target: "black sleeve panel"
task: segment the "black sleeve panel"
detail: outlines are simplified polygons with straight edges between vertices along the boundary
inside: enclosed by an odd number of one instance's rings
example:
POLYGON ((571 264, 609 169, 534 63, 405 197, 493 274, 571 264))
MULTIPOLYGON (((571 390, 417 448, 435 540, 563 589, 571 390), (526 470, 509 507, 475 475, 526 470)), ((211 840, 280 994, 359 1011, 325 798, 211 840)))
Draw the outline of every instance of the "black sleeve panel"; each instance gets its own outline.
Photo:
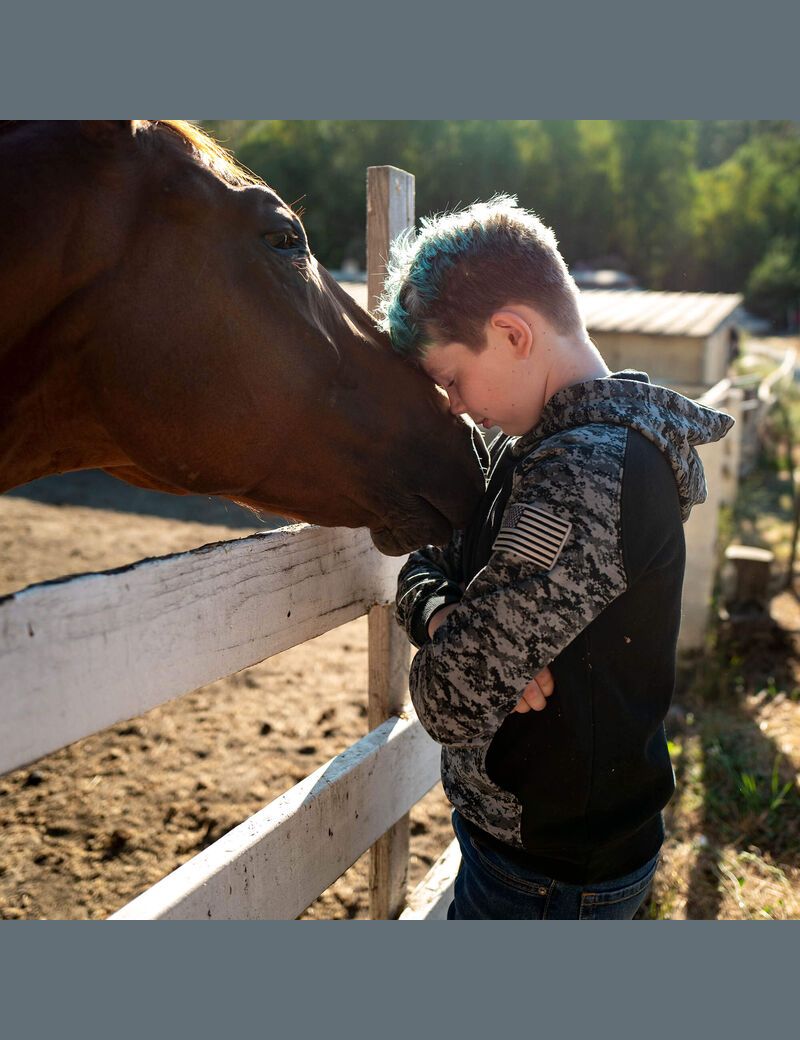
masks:
POLYGON ((677 558, 683 559, 683 533, 679 498, 674 472, 665 455, 650 441, 637 431, 629 430, 622 490, 622 538, 623 556, 629 587, 635 586, 643 576, 657 570, 664 565, 674 566, 677 558))

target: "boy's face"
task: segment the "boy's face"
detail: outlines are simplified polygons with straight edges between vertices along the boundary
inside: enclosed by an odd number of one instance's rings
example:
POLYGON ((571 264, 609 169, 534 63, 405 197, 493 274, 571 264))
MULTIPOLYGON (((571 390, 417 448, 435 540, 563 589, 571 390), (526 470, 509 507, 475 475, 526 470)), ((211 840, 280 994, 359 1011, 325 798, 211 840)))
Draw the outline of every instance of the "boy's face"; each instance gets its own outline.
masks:
POLYGON ((484 347, 479 353, 458 342, 430 345, 421 363, 422 370, 447 393, 452 414, 467 414, 478 424, 488 429, 498 425, 506 434, 523 435, 538 422, 543 404, 533 378, 530 351, 522 351, 512 333, 502 325, 489 324, 484 347))

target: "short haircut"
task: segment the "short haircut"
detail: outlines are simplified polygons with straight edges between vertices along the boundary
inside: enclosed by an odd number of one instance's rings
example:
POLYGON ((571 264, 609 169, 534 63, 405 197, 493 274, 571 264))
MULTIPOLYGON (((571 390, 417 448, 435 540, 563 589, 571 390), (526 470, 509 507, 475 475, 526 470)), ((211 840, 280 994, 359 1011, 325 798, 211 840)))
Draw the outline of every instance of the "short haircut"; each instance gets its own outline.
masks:
POLYGON ((459 342, 478 352, 485 346, 485 326, 493 313, 512 303, 526 303, 540 312, 561 335, 580 334, 584 328, 578 305, 578 290, 559 251, 555 235, 534 213, 519 206, 514 196, 497 195, 487 202, 477 202, 462 210, 422 219, 420 233, 405 233, 392 247, 385 289, 379 305, 380 325, 388 334, 397 353, 419 361, 430 343, 459 342))

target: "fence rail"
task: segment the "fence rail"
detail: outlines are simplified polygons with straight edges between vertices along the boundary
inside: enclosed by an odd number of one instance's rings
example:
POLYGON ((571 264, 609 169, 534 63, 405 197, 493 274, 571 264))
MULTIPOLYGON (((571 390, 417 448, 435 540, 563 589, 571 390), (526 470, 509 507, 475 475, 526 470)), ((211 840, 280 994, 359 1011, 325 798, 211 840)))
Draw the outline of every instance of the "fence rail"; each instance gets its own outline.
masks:
MULTIPOLYGON (((126 568, 35 585, 0 600, 0 707, 5 721, 0 735, 0 772, 8 771, 78 739, 367 614, 370 626, 370 684, 373 692, 406 683, 407 641, 399 655, 391 607, 400 560, 384 557, 374 549, 366 532, 297 526, 138 563, 126 568)), ((114 914, 112 919, 290 919, 296 917, 366 851, 384 838, 439 779, 439 747, 424 731, 409 704, 403 704, 397 714, 114 914)), ((373 878, 373 899, 397 916, 406 904, 405 880, 407 857, 399 871, 396 845, 384 886, 373 878)), ((415 894, 408 914, 440 916, 451 882, 440 869, 415 894)))
POLYGON ((697 651, 705 645, 712 595, 717 571, 719 512, 720 505, 732 505, 736 497, 740 477, 750 472, 756 461, 764 433, 764 424, 778 386, 793 376, 797 358, 795 350, 791 348, 778 357, 772 350, 766 356, 774 360, 775 368, 754 386, 750 376, 725 379, 713 386, 699 399, 702 404, 729 411, 737 423, 723 440, 700 446, 698 451, 704 467, 708 488, 708 500, 700 510, 693 510, 685 527, 687 562, 683 594, 682 620, 679 641, 680 650, 697 651))
POLYGON ((366 532, 299 525, 232 541, 224 542, 106 572, 35 585, 0 600, 0 712, 0 773, 15 769, 65 745, 233 673, 363 615, 372 605, 392 600, 400 561, 379 555, 366 532))
POLYGON ((439 778, 439 749, 410 711, 407 717, 390 719, 182 866, 112 916, 112 920, 157 919, 294 919, 432 788, 439 778))

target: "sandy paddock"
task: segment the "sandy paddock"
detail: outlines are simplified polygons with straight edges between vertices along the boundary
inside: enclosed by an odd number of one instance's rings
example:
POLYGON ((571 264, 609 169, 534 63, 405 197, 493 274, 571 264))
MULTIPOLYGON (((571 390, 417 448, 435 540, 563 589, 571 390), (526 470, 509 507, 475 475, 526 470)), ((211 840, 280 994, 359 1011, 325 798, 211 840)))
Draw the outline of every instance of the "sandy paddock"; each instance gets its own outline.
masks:
MULTIPOLYGON (((364 617, 262 663, 76 743, 0 779, 0 919, 104 918, 367 733, 367 623, 364 617)), ((233 507, 202 499, 187 500, 132 489, 100 474, 75 474, 39 482, 0 499, 0 595, 61 575, 106 569, 224 539, 246 536, 260 529, 255 518, 233 507)), ((448 805, 439 785, 412 811, 409 879, 414 886, 452 838, 448 805)), ((363 918, 368 915, 366 855, 304 913, 307 918, 363 918)))

